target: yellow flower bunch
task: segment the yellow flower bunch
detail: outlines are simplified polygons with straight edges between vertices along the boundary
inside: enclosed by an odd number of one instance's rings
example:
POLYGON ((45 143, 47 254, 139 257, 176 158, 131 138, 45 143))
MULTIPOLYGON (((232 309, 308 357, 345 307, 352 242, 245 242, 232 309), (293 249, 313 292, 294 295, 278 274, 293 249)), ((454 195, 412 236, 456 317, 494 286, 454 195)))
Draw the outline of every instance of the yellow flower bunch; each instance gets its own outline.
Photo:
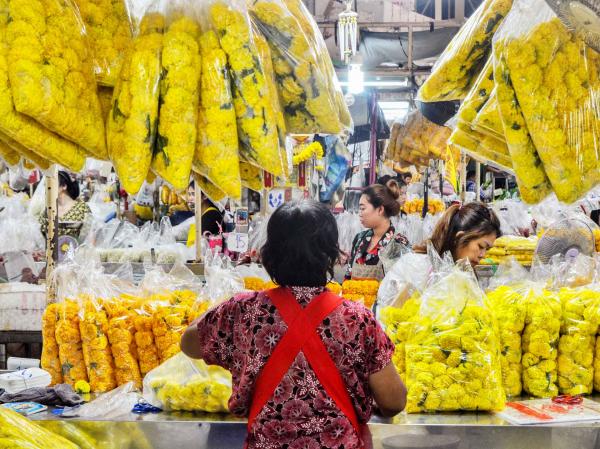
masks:
POLYGON ((58 319, 56 323, 55 334, 56 341, 59 347, 59 358, 62 370, 63 382, 73 386, 80 380, 88 381, 88 378, 82 345, 80 330, 79 306, 75 300, 67 300, 58 304, 57 309, 58 319))
POLYGON ((262 170, 250 163, 240 160, 239 168, 240 168, 241 183, 245 187, 258 192, 261 192, 264 186, 263 179, 262 170))
POLYGON ((162 61, 162 74, 160 88, 158 132, 152 165, 154 171, 177 190, 183 190, 188 186, 196 144, 197 123, 200 88, 199 84, 201 68, 201 61, 199 43, 200 29, 196 20, 185 15, 173 17, 172 22, 168 25, 163 38, 162 61))
POLYGON ((0 449, 7 449, 80 449, 80 446, 46 429, 14 411, 0 406, 0 449))
POLYGON ((262 278, 256 277, 244 277, 244 288, 248 290, 256 291, 260 291, 265 290, 265 287, 266 283, 262 278))
POLYGON ((522 339, 523 354, 522 358, 523 374, 523 388, 526 393, 536 397, 552 397, 558 395, 557 378, 557 348, 560 334, 561 320, 561 302, 555 293, 545 290, 538 292, 528 292, 525 326, 522 339))
MULTIPOLYGON (((404 212, 408 214, 418 214, 422 213, 424 206, 424 200, 418 198, 412 200, 406 201, 403 206, 404 212)), ((445 205, 443 201, 439 199, 428 199, 428 213, 434 215, 443 212, 445 209, 445 205)))
POLYGON ((503 125, 504 132, 512 162, 512 166, 516 175, 523 200, 529 203, 537 203, 550 193, 551 186, 537 151, 532 140, 519 103, 517 99, 510 74, 506 65, 506 61, 502 54, 504 46, 503 41, 497 41, 494 47, 494 56, 495 60, 494 73, 500 115, 503 125))
POLYGON ((597 117, 598 105, 597 93, 600 88, 600 54, 590 49, 573 33, 566 28, 557 17, 538 25, 521 36, 507 41, 499 50, 509 72, 511 81, 533 142, 544 165, 544 169, 559 200, 572 203, 600 181, 598 153, 600 133, 597 117))
POLYGON ((562 306, 562 317, 561 334, 558 347, 558 384, 560 393, 574 395, 592 393, 594 377, 594 350, 596 336, 600 322, 600 293, 589 289, 562 288, 558 293, 562 306))
POLYGON ((182 334, 186 327, 187 321, 186 307, 181 305, 160 306, 153 314, 153 325, 152 330, 154 334, 154 338, 160 361, 162 363, 180 351, 179 347, 182 334))
POLYGON ((52 385, 62 384, 62 373, 61 364, 59 356, 59 347, 55 337, 58 315, 58 306, 55 302, 47 306, 42 317, 42 334, 43 342, 41 358, 41 367, 51 375, 52 381, 52 385))
POLYGON ((490 51, 492 38, 496 30, 512 6, 512 0, 486 0, 468 20, 448 45, 434 67, 431 74, 419 90, 419 95, 422 101, 431 102, 463 99, 468 94, 490 51))
POLYGON ((497 139, 504 144, 504 131, 502 122, 500 116, 496 90, 494 88, 488 100, 480 110, 472 124, 473 129, 483 134, 497 139))
POLYGON ((109 86, 115 86, 124 56, 132 39, 132 31, 125 5, 125 0, 74 0, 79 9, 82 18, 86 26, 86 30, 94 59, 96 77, 99 83, 109 86))
POLYGON ((54 0, 8 0, 10 20, 7 27, 8 57, 8 73, 16 110, 31 117, 49 129, 76 143, 98 159, 107 159, 104 123, 96 90, 93 63, 84 28, 76 8, 69 2, 54 0))
POLYGON ((415 321, 415 326, 406 346, 406 374, 408 391, 407 408, 408 413, 466 410, 501 410, 504 406, 505 398, 499 356, 499 347, 496 335, 493 315, 482 303, 481 293, 472 274, 454 270, 423 292, 421 309, 415 321))
POLYGON ((521 335, 525 326, 526 304, 523 292, 519 286, 502 286, 488 293, 487 298, 498 327, 497 332, 501 354, 500 359, 504 389, 507 397, 518 397, 522 391, 522 368, 521 364, 522 352, 521 335))
POLYGON ((21 159, 21 155, 14 150, 8 145, 0 139, 0 157, 9 165, 14 165, 18 164, 21 159))
POLYGON ((52 132, 31 118, 16 111, 13 101, 12 93, 8 77, 8 64, 7 60, 8 48, 6 40, 7 24, 9 19, 8 10, 8 0, 0 0, 0 133, 20 143, 19 151, 26 149, 31 153, 27 155, 32 160, 34 155, 41 159, 60 164, 74 171, 79 171, 83 167, 86 155, 81 148, 52 132))
POLYGON ((77 445, 81 449, 92 449, 96 448, 111 449, 151 449, 152 447, 144 433, 140 429, 140 424, 136 422, 127 423, 119 421, 118 426, 111 422, 91 421, 72 421, 68 422, 64 420, 59 421, 55 420, 41 421, 36 421, 41 427, 62 437, 77 445))
POLYGON ((49 161, 45 158, 39 155, 35 152, 24 146, 22 144, 1 132, 0 133, 0 142, 1 142, 13 151, 24 158, 29 162, 33 164, 37 167, 43 170, 47 169, 51 165, 49 161))
POLYGON ((367 308, 371 308, 375 302, 379 286, 379 281, 371 279, 366 279, 364 280, 345 280, 342 284, 342 296, 343 298, 351 301, 363 303, 367 308))
POLYGON ((200 189, 212 202, 216 202, 221 201, 227 195, 221 190, 213 183, 203 176, 199 174, 195 176, 195 181, 198 185, 200 189))
POLYGON ((153 148, 155 144, 158 120, 159 92, 159 82, 161 74, 161 58, 164 22, 164 17, 157 13, 148 13, 142 19, 140 26, 140 34, 135 38, 126 55, 114 90, 112 106, 107 125, 107 141, 109 154, 124 190, 131 194, 137 193, 146 178, 151 165, 153 148))
POLYGON ((251 7, 251 13, 257 20, 259 28, 268 39, 273 53, 275 71, 280 82, 280 92, 286 114, 287 128, 291 133, 303 134, 320 132, 334 134, 341 132, 343 128, 339 115, 334 94, 329 88, 327 77, 317 60, 315 49, 305 34, 300 24, 283 3, 276 0, 255 0, 251 7))
POLYGON ((213 413, 222 412, 228 412, 228 401, 232 393, 232 385, 231 375, 228 371, 220 367, 207 365, 201 360, 192 361, 179 354, 149 375, 145 382, 151 389, 164 410, 173 411, 179 410, 184 411, 200 411, 213 413))
POLYGON ((111 301, 105 301, 104 306, 109 319, 107 335, 110 345, 111 352, 114 360, 116 383, 120 386, 132 380, 138 388, 141 388, 142 379, 137 359, 137 347, 135 343, 135 312, 130 308, 126 306, 122 297, 111 301))
POLYGON ((294 155, 292 161, 293 165, 298 165, 312 158, 313 156, 318 159, 322 158, 324 155, 323 146, 318 142, 316 141, 309 144, 305 144, 297 146, 294 150, 294 155))
POLYGON ((114 89, 112 87, 102 86, 98 86, 98 96, 100 103, 103 117, 106 123, 108 122, 109 115, 111 111, 112 105, 112 101, 114 89))
POLYGON ((229 197, 236 199, 241 198, 241 184, 238 151, 238 141, 236 115, 234 110, 226 53, 221 49, 217 35, 212 29, 202 33, 200 40, 201 61, 202 65, 201 70, 200 86, 201 90, 197 129, 197 141, 193 169, 212 182, 229 197))
POLYGON ((271 173, 276 176, 284 175, 284 170, 280 152, 276 117, 273 107, 270 103, 263 68, 260 63, 259 56, 254 44, 252 32, 246 15, 223 2, 219 0, 211 5, 210 10, 211 21, 219 37, 221 47, 226 54, 231 71, 233 94, 233 102, 236 113, 238 128, 238 135, 241 142, 241 153, 246 160, 271 173))
POLYGON ((82 341, 83 352, 87 370, 90 385, 92 392, 106 392, 110 391, 116 387, 114 364, 109 344, 108 335, 108 318, 106 313, 95 300, 89 299, 83 301, 82 312, 82 317, 80 323, 80 329, 82 341))
POLYGON ((406 381, 406 345, 413 328, 415 319, 419 312, 420 306, 420 295, 416 294, 410 298, 400 307, 388 306, 381 309, 380 314, 380 320, 385 329, 386 333, 394 344, 395 349, 392 360, 396 369, 403 381, 406 381))
POLYGON ((342 290, 342 286, 338 283, 334 281, 333 281, 326 283, 326 289, 337 295, 341 295, 342 290))
POLYGON ((154 339, 154 335, 152 329, 154 321, 151 315, 140 313, 134 319, 135 331, 135 340, 137 351, 139 367, 142 377, 159 365, 159 358, 154 339))

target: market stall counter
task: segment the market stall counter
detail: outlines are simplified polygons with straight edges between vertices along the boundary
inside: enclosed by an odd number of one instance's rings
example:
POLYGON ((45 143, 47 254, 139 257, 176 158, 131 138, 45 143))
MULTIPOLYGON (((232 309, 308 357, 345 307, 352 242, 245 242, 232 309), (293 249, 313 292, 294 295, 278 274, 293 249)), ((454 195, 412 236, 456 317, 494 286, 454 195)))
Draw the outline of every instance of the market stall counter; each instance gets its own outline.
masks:
MULTIPOLYGON (((402 438, 393 439, 389 438, 398 435, 437 435, 450 436, 460 439, 457 449, 474 449, 478 448, 495 449, 594 449, 600 444, 600 421, 561 424, 520 426, 515 425, 495 414, 485 413, 409 414, 403 413, 391 420, 373 419, 369 425, 373 440, 373 449, 426 447, 432 449, 433 438, 427 438, 428 446, 404 446, 402 438)), ((87 421, 76 418, 68 419, 58 417, 49 410, 29 417, 39 423, 51 426, 54 432, 63 423, 67 423, 71 433, 78 430, 94 438, 95 446, 79 445, 83 447, 159 449, 169 448, 188 449, 229 449, 242 448, 246 432, 245 420, 222 414, 201 414, 164 412, 141 415, 130 413, 114 416, 107 420, 87 421)), ((600 396, 593 399, 600 404, 600 396)), ((403 441, 409 442, 410 437, 403 441)))

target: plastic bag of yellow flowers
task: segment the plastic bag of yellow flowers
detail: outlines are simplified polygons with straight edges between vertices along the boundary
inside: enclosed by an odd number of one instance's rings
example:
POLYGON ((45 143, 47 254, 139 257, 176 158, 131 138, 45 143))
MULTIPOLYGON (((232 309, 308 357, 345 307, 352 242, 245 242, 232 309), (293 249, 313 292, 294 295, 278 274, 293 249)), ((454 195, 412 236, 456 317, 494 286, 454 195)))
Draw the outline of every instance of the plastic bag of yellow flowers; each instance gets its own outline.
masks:
POLYGON ((600 319, 600 292, 587 288, 561 288, 558 293, 562 306, 562 317, 561 334, 558 347, 558 384, 560 393, 573 395, 582 394, 591 394, 593 390, 594 372, 594 352, 596 336, 600 319))
POLYGON ((159 83, 161 76, 161 58, 165 20, 164 15, 159 8, 158 0, 144 3, 145 8, 135 11, 140 17, 131 15, 136 25, 135 37, 127 52, 113 92, 112 107, 107 122, 107 142, 109 155, 124 189, 131 194, 137 193, 146 179, 151 165, 158 124, 159 94, 159 83))
POLYGON ((486 60, 491 48, 492 37, 512 5, 512 0, 485 0, 463 26, 448 45, 436 63, 430 76, 421 87, 418 94, 420 100, 428 102, 458 100, 465 98, 470 90, 486 60))
POLYGON ((478 410, 483 411, 500 410, 504 407, 505 397, 502 381, 499 346, 496 335, 493 315, 484 302, 484 296, 470 267, 462 263, 458 266, 437 274, 422 296, 420 309, 415 322, 414 330, 406 345, 407 411, 411 413, 465 410, 478 410))
POLYGON ((93 56, 97 82, 107 86, 114 86, 116 82, 126 51, 132 40, 132 29, 126 9, 126 0, 74 0, 85 24, 93 56))
POLYGON ((232 391, 232 385, 231 374, 226 370, 218 366, 206 365, 202 360, 192 360, 182 353, 178 353, 148 374, 144 379, 143 386, 143 395, 148 402, 167 411, 200 411, 213 413, 220 412, 228 412, 228 401, 232 391))
POLYGON ((98 159, 107 159, 104 123, 97 94, 92 55, 89 49, 85 28, 78 10, 71 1, 53 0, 8 0, 10 20, 7 27, 8 57, 8 72, 15 106, 18 111, 31 117, 49 129, 76 143, 98 159))
POLYGON ((51 431, 47 430, 15 412, 4 407, 0 407, 0 448, 5 449, 77 449, 81 448, 76 444, 51 431))
POLYGON ((577 35, 569 30, 543 0, 518 0, 494 39, 495 45, 495 58, 505 66, 504 76, 508 75, 534 145, 556 195, 562 202, 574 202, 600 181, 600 162, 597 156, 600 150, 600 125, 598 119, 600 104, 597 93, 600 88, 600 54, 587 46, 577 35))
POLYGON ((232 82, 232 90, 233 104, 236 114, 241 157, 277 177, 285 173, 277 126, 277 120, 275 112, 269 101, 268 89, 264 69, 254 42, 254 36, 245 4, 238 0, 212 0, 208 8, 211 24, 219 39, 220 46, 227 56, 232 82))
POLYGON ((183 190, 188 186, 196 145, 198 106, 200 91, 199 81, 201 69, 199 12, 194 3, 186 0, 172 0, 166 4, 166 25, 163 38, 160 87, 158 133, 156 139, 152 164, 153 171, 178 190, 183 190))

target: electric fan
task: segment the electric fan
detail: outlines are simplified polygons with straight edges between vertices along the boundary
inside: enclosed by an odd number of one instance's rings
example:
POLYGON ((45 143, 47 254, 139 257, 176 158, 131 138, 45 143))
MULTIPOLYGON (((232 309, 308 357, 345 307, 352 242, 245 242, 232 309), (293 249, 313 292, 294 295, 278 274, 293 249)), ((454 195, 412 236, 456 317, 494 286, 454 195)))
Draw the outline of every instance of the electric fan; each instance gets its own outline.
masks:
POLYGON ((548 5, 557 15, 567 28, 582 38, 587 45, 600 52, 600 0, 545 0, 548 5))
POLYGON ((550 227, 546 231, 540 239, 535 250, 535 257, 545 264, 549 262, 553 256, 560 254, 561 255, 574 258, 580 254, 590 256, 594 253, 595 247, 595 243, 593 231, 590 225, 583 220, 578 218, 566 218, 557 222, 550 227))

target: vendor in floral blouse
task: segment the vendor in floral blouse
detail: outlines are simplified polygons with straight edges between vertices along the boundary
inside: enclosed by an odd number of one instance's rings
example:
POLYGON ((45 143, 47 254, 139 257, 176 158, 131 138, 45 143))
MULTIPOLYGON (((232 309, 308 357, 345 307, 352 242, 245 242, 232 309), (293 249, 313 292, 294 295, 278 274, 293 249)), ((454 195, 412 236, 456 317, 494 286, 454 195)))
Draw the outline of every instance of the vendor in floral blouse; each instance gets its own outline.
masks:
POLYGON ((229 401, 230 412, 248 418, 247 448, 328 449, 338 448, 361 449, 371 446, 367 423, 376 409, 385 416, 392 416, 404 409, 407 392, 391 361, 394 347, 370 311, 360 304, 343 300, 325 288, 339 256, 337 223, 327 207, 313 201, 285 203, 273 213, 267 228, 267 240, 261 251, 262 262, 274 282, 281 287, 266 291, 240 294, 210 311, 187 329, 182 338, 181 347, 185 355, 227 368, 232 373, 233 393, 229 401))
POLYGON ((384 276, 383 265, 379 256, 380 252, 392 242, 405 247, 407 252, 411 249, 408 240, 400 234, 396 234, 390 218, 399 214, 400 210, 399 200, 401 193, 398 183, 394 180, 389 180, 386 185, 374 184, 364 189, 359 204, 359 216, 361 223, 367 230, 361 232, 356 235, 353 241, 346 274, 346 279, 376 279, 381 281, 384 276))

